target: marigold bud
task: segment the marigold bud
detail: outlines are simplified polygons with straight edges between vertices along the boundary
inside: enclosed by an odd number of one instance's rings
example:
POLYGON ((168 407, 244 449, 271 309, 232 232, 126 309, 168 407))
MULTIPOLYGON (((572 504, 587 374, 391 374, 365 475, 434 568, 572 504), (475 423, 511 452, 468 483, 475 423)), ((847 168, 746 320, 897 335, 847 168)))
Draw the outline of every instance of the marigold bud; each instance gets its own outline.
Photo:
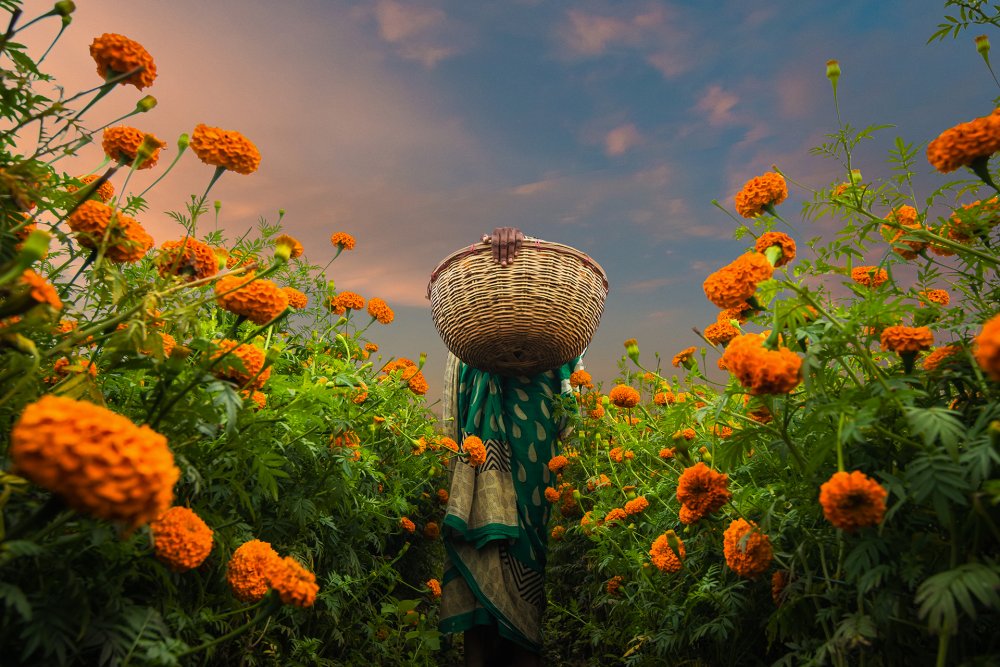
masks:
POLYGON ((852 169, 849 176, 850 180, 853 185, 859 185, 862 181, 862 175, 860 169, 852 169))
POLYGON ((975 38, 976 49, 984 59, 988 60, 988 56, 990 49, 990 43, 987 35, 980 35, 975 38))
POLYGON ((841 73, 839 61, 835 60, 829 60, 826 64, 826 76, 835 84, 841 73))
POLYGON ((54 8, 56 13, 64 17, 69 17, 76 9, 75 3, 70 0, 61 0, 55 3, 54 8))
POLYGON ((291 243, 280 241, 276 244, 275 251, 275 257, 284 262, 289 261, 293 249, 291 243))
POLYGON ((628 339, 623 343, 626 349, 627 355, 634 363, 638 364, 640 351, 636 339, 628 339))
POLYGON ((135 161, 136 165, 143 165, 150 159, 155 151, 163 145, 153 135, 145 134, 136 152, 136 157, 135 161))
POLYGON ((667 543, 670 548, 676 553, 680 553, 680 540, 674 530, 668 530, 665 534, 667 543))
POLYGON ((145 113, 155 108, 158 102, 154 96, 150 95, 146 95, 137 102, 136 106, 136 110, 141 113, 145 113))
POLYGON ((187 133, 182 133, 179 137, 177 143, 178 148, 179 152, 183 152, 188 146, 190 142, 190 137, 187 133))

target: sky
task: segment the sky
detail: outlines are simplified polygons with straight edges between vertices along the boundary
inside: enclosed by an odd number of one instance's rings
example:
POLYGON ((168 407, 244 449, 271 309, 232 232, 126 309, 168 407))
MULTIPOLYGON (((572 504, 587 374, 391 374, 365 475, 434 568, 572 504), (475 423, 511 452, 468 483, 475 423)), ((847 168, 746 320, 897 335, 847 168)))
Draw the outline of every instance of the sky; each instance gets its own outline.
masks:
MULTIPOLYGON (((329 271, 339 288, 385 299, 396 312, 396 323, 370 332, 385 354, 414 358, 425 351, 432 399, 439 393, 446 351, 435 332, 425 291, 429 275, 440 259, 498 226, 517 226, 530 235, 575 246, 605 267, 611 287, 600 327, 586 355, 587 368, 610 388, 626 338, 637 338, 647 363, 659 351, 667 367, 674 352, 703 342, 690 330, 711 324, 718 312, 701 291, 704 277, 742 252, 747 244, 731 238, 735 222, 711 203, 715 198, 729 209, 742 183, 776 166, 796 180, 782 212, 800 229, 800 243, 816 233, 798 214, 809 192, 846 179, 839 164, 808 152, 837 127, 825 62, 839 59, 841 115, 856 128, 879 122, 894 124, 858 149, 859 165, 867 178, 887 174, 884 156, 897 136, 921 146, 948 127, 989 113, 996 90, 972 42, 977 30, 927 45, 944 12, 943 2, 851 0, 825 3, 778 0, 770 2, 575 2, 448 0, 298 0, 252 3, 227 0, 78 0, 73 22, 43 65, 70 93, 99 84, 87 47, 96 35, 115 31, 142 43, 155 59, 159 76, 146 91, 121 86, 85 117, 97 127, 127 112, 147 92, 159 100, 155 110, 127 122, 169 142, 160 164, 173 160, 176 138, 199 123, 240 131, 256 144, 263 156, 259 171, 249 176, 226 173, 210 196, 222 201, 221 225, 232 238, 284 208, 286 230, 304 244, 309 261, 323 265, 333 256, 329 235, 340 230, 356 236, 357 248, 340 256, 329 271)), ((174 171, 148 195, 150 209, 139 219, 159 243, 180 237, 182 229, 166 215, 206 187, 213 170, 186 153, 174 171)), ((17 36, 40 55, 59 27, 52 19, 17 36)), ((99 148, 62 163, 68 171, 90 172, 101 160, 99 148)), ((134 174, 128 188, 137 193, 160 174, 153 171, 134 174)), ((921 160, 918 183, 933 187, 943 181, 921 160)), ((48 10, 51 2, 25 2, 26 18, 48 10)))

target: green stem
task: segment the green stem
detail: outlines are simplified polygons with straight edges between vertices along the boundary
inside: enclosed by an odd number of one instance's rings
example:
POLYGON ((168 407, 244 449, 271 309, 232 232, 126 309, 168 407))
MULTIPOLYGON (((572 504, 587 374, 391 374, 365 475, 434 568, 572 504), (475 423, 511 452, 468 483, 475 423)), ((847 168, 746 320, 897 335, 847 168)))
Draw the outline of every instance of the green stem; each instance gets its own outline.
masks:
POLYGON ((251 610, 259 606, 266 601, 266 606, 262 607, 256 616, 249 622, 215 639, 185 651, 176 656, 180 658, 209 649, 213 647, 243 634, 266 619, 276 610, 281 606, 280 599, 276 593, 272 591, 269 596, 252 607, 248 608, 247 611, 251 610))

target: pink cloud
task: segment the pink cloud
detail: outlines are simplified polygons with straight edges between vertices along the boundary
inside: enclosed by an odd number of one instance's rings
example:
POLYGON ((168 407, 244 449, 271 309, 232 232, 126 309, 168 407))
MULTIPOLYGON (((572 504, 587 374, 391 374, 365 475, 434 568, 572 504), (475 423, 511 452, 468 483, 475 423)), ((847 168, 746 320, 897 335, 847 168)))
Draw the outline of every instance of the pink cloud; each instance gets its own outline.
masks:
POLYGON ((640 135, 634 124, 629 123, 614 128, 607 133, 604 140, 605 152, 611 156, 617 156, 621 155, 640 142, 640 135))
POLYGON ((391 0, 380 0, 375 4, 374 13, 380 37, 397 48, 399 55, 406 59, 420 61, 425 67, 432 68, 440 61, 454 55, 458 52, 454 42, 446 41, 444 33, 450 28, 447 24, 447 16, 441 9, 430 7, 419 7, 391 0))
POLYGON ((713 84, 704 92, 695 105, 695 109, 708 115, 708 123, 715 126, 728 125, 736 122, 733 110, 739 102, 739 98, 736 94, 726 91, 718 84, 713 84))
POLYGON ((658 278, 636 281, 625 285, 621 289, 626 292, 641 293, 646 293, 654 291, 673 283, 677 282, 678 278, 662 277, 658 278))

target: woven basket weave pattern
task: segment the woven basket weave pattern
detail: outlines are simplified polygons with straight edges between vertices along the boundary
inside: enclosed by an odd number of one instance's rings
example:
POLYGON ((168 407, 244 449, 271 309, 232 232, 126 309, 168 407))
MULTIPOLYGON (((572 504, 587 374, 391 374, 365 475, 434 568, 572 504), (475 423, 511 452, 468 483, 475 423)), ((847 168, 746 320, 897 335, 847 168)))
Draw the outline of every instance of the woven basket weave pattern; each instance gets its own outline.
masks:
POLYGON ((597 329, 608 290, 605 272, 584 254, 569 247, 549 242, 529 240, 525 241, 514 262, 503 268, 493 260, 490 245, 474 246, 452 254, 442 262, 432 276, 429 288, 433 321, 447 348, 466 364, 479 369, 508 376, 533 375, 571 361, 584 351, 597 329))

